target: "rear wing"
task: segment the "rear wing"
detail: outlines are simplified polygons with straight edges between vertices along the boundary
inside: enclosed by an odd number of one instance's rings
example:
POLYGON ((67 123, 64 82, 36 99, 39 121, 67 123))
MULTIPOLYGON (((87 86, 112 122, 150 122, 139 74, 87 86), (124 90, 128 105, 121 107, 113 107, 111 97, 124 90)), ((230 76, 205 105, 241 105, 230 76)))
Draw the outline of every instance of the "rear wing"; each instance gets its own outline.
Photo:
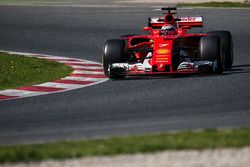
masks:
POLYGON ((177 24, 179 25, 179 27, 187 26, 194 27, 202 27, 203 25, 203 17, 201 16, 197 17, 180 17, 178 22, 177 20, 177 24))
MULTIPOLYGON (((199 17, 185 17, 175 18, 177 26, 177 27, 181 27, 180 28, 185 26, 194 27, 202 27, 203 25, 203 17, 201 16, 197 16, 199 17)), ((151 17, 153 18, 149 18, 148 23, 148 27, 152 27, 154 29, 160 29, 164 24, 164 17, 151 17)))

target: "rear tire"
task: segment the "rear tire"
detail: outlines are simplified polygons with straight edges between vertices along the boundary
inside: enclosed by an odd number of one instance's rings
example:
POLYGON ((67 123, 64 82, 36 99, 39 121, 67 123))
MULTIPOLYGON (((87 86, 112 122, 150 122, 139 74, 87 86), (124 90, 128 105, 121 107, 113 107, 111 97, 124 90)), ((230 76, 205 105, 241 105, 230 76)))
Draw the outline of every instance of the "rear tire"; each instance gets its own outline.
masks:
POLYGON ((234 59, 233 52, 233 41, 231 33, 228 31, 210 31, 212 32, 208 32, 208 34, 214 36, 212 35, 218 36, 220 37, 222 44, 224 48, 225 54, 225 67, 228 68, 232 68, 233 60, 234 59))
POLYGON ((113 39, 106 41, 104 46, 103 49, 102 59, 103 61, 103 67, 105 75, 110 78, 123 78, 126 76, 122 75, 117 74, 119 73, 113 74, 112 75, 109 71, 109 66, 114 63, 121 63, 125 62, 124 50, 125 46, 125 42, 124 40, 116 39, 113 39))
POLYGON ((213 61, 211 62, 217 61, 217 66, 216 73, 223 73, 224 68, 223 61, 224 61, 223 46, 221 45, 221 41, 219 37, 215 36, 205 36, 207 37, 202 37, 200 41, 200 49, 199 47, 201 59, 203 61, 213 61))

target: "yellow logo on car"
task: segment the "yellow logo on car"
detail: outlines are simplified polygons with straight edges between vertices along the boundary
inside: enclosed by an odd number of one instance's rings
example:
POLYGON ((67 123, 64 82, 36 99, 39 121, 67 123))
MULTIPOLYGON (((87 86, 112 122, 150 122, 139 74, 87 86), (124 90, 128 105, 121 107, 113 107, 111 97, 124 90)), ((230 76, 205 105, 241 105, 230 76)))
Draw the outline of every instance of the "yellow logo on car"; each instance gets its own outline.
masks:
POLYGON ((170 52, 170 50, 168 49, 158 49, 156 52, 159 54, 169 54, 170 52))

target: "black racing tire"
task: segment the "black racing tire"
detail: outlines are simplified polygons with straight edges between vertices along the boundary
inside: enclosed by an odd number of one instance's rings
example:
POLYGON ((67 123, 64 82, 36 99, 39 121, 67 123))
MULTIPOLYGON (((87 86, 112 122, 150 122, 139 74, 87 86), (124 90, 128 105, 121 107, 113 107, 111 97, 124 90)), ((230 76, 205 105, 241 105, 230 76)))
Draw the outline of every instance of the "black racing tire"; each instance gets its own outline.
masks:
POLYGON ((217 36, 204 36, 206 37, 202 37, 200 41, 200 48, 199 46, 200 53, 200 57, 202 61, 217 61, 217 66, 216 73, 223 73, 224 68, 223 61, 224 58, 223 53, 223 46, 222 46, 220 38, 217 36))
POLYGON ((104 46, 103 49, 102 57, 104 73, 107 77, 115 79, 116 78, 122 78, 126 77, 124 75, 114 74, 110 74, 108 70, 110 65, 114 63, 121 63, 125 62, 124 50, 125 46, 125 41, 120 39, 111 39, 106 41, 104 46))
POLYGON ((231 68, 232 68, 233 61, 234 57, 233 52, 233 39, 231 33, 232 32, 226 31, 212 31, 207 33, 211 36, 212 35, 219 36, 223 45, 225 53, 225 67, 230 69, 231 68))

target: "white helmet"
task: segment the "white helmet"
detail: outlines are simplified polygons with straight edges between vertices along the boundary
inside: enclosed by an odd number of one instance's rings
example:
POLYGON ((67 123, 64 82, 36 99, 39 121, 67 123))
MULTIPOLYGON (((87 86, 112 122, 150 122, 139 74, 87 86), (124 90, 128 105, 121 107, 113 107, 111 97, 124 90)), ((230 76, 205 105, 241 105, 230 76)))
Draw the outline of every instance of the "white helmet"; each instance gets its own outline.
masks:
POLYGON ((167 35, 173 35, 175 33, 175 29, 177 29, 172 25, 166 25, 162 26, 161 30, 162 34, 167 35))

